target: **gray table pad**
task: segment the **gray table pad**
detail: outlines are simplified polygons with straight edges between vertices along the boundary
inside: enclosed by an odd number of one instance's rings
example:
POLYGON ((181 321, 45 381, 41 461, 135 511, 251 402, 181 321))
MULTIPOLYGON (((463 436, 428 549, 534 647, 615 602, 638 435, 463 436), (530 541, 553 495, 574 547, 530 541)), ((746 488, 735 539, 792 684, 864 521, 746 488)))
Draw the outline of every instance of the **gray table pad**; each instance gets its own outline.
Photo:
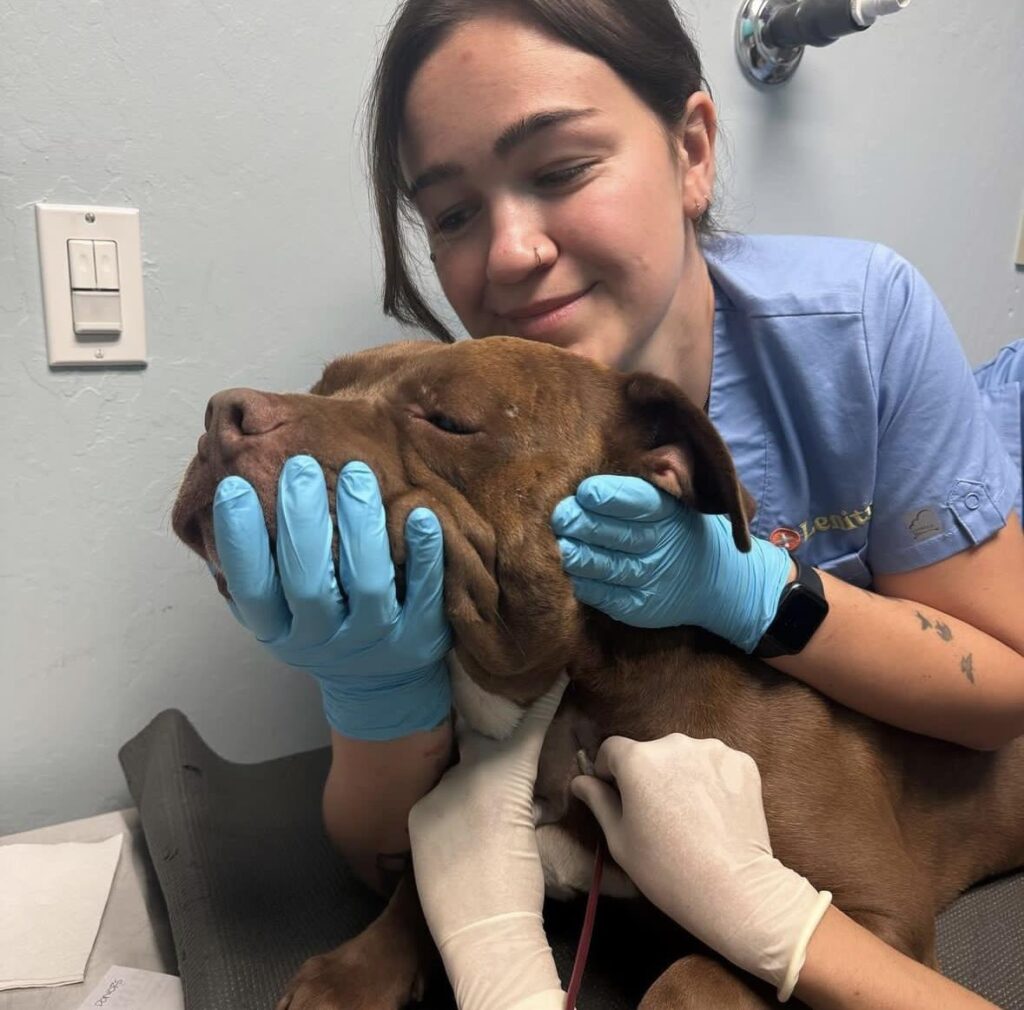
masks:
MULTIPOLYGON (((328 950, 361 931, 380 911, 382 902, 351 875, 331 847, 322 827, 320 803, 331 752, 326 748, 254 764, 229 763, 210 750, 181 711, 166 710, 123 746, 118 755, 145 832, 146 844, 166 902, 188 1010, 254 1010, 273 1007, 291 976, 306 958, 328 950)), ((938 920, 939 956, 946 974, 1008 1010, 1024 1010, 1024 873, 979 886, 956 903, 938 920)), ((625 1010, 636 1005, 646 986, 679 951, 672 930, 638 903, 601 900, 589 966, 578 1005, 585 1010, 625 1010)), ((544 915, 563 982, 568 979, 583 911, 579 903, 549 903, 544 915)), ((446 985, 439 982, 427 995, 422 1010, 450 1010, 455 1006, 446 985)))

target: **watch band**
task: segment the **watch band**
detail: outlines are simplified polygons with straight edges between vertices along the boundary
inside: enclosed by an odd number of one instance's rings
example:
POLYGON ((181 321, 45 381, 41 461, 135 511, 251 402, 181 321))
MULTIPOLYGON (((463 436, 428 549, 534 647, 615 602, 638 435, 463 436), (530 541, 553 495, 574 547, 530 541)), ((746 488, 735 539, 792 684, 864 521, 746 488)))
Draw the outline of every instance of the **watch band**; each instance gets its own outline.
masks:
POLYGON ((796 567, 796 573, 793 580, 787 584, 787 588, 796 583, 800 583, 811 588, 820 596, 824 599, 824 594, 822 582, 819 574, 814 567, 804 564, 796 555, 791 555, 791 559, 796 567))
POLYGON ((796 568, 796 576, 783 588, 776 615, 752 653, 757 658, 768 658, 797 654, 804 648, 826 617, 829 609, 819 574, 813 567, 805 565, 796 557, 791 556, 796 568))

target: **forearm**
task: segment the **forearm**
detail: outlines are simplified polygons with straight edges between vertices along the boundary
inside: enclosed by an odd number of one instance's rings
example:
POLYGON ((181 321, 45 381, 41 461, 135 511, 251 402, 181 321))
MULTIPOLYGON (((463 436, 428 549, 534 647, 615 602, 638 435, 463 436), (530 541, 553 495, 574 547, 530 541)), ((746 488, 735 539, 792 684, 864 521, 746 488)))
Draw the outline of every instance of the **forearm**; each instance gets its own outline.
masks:
POLYGON ((795 992, 796 996, 814 1010, 919 1010, 923 1007, 941 1007, 945 1010, 994 1010, 994 1005, 894 949, 849 918, 833 906, 827 912, 811 939, 795 992))
POLYGON ((974 627, 931 607, 862 590, 821 572, 829 615, 801 654, 770 660, 771 664, 851 708, 905 729, 981 749, 998 748, 1024 731, 1024 659, 1010 647, 974 627))
POLYGON ((388 741, 364 741, 345 737, 332 730, 332 761, 323 796, 323 814, 326 831, 332 842, 360 879, 381 894, 389 894, 409 862, 408 814, 412 806, 434 786, 450 763, 453 738, 451 720, 446 720, 433 730, 388 741))

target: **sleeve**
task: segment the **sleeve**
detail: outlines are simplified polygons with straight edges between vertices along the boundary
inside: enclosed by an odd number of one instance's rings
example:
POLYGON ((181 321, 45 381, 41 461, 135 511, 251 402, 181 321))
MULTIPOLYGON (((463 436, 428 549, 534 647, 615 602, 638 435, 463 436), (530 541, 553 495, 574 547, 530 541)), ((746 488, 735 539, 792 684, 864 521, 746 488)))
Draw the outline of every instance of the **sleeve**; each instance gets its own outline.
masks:
POLYGON ((876 573, 903 572, 939 561, 986 540, 1003 527, 1019 493, 1020 475, 988 418, 974 377, 957 337, 937 297, 920 274, 897 254, 879 245, 871 257, 866 276, 863 316, 868 353, 877 399, 877 472, 868 551, 869 567, 876 573))

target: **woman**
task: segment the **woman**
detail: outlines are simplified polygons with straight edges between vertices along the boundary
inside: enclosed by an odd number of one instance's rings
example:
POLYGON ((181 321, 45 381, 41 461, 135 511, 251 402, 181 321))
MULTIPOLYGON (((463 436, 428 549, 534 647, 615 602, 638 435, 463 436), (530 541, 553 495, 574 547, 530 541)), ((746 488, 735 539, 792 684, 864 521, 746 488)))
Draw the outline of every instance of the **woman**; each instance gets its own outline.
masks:
MULTIPOLYGON (((888 249, 830 240, 714 238, 709 225, 717 122, 696 52, 667 0, 407 0, 392 27, 374 85, 372 167, 385 253, 385 312, 448 336, 412 282, 401 222, 408 210, 423 223, 443 293, 472 337, 501 333, 549 342, 617 368, 648 370, 673 380, 707 410, 734 453, 741 478, 759 502, 754 551, 740 555, 713 519, 690 513, 640 481, 597 475, 557 507, 552 521, 579 599, 626 622, 646 626, 699 623, 748 651, 760 650, 795 570, 789 552, 819 572, 828 613, 797 651, 767 661, 849 706, 895 725, 980 748, 995 748, 1024 731, 1024 629, 1020 624, 1024 538, 1014 513, 1021 477, 986 419, 977 387, 942 310, 918 274, 888 249)), ((407 525, 409 593, 398 608, 377 483, 364 464, 348 464, 338 479, 337 509, 343 548, 339 590, 329 552, 332 525, 321 471, 307 456, 286 462, 280 479, 278 555, 274 566, 255 492, 237 477, 222 482, 214 505, 218 548, 239 618, 282 659, 312 671, 321 682, 335 757, 324 800, 325 822, 336 844, 363 877, 384 891, 408 844, 405 816, 446 767, 452 740, 445 656, 451 638, 441 608, 441 531, 432 513, 416 509, 407 525)))

